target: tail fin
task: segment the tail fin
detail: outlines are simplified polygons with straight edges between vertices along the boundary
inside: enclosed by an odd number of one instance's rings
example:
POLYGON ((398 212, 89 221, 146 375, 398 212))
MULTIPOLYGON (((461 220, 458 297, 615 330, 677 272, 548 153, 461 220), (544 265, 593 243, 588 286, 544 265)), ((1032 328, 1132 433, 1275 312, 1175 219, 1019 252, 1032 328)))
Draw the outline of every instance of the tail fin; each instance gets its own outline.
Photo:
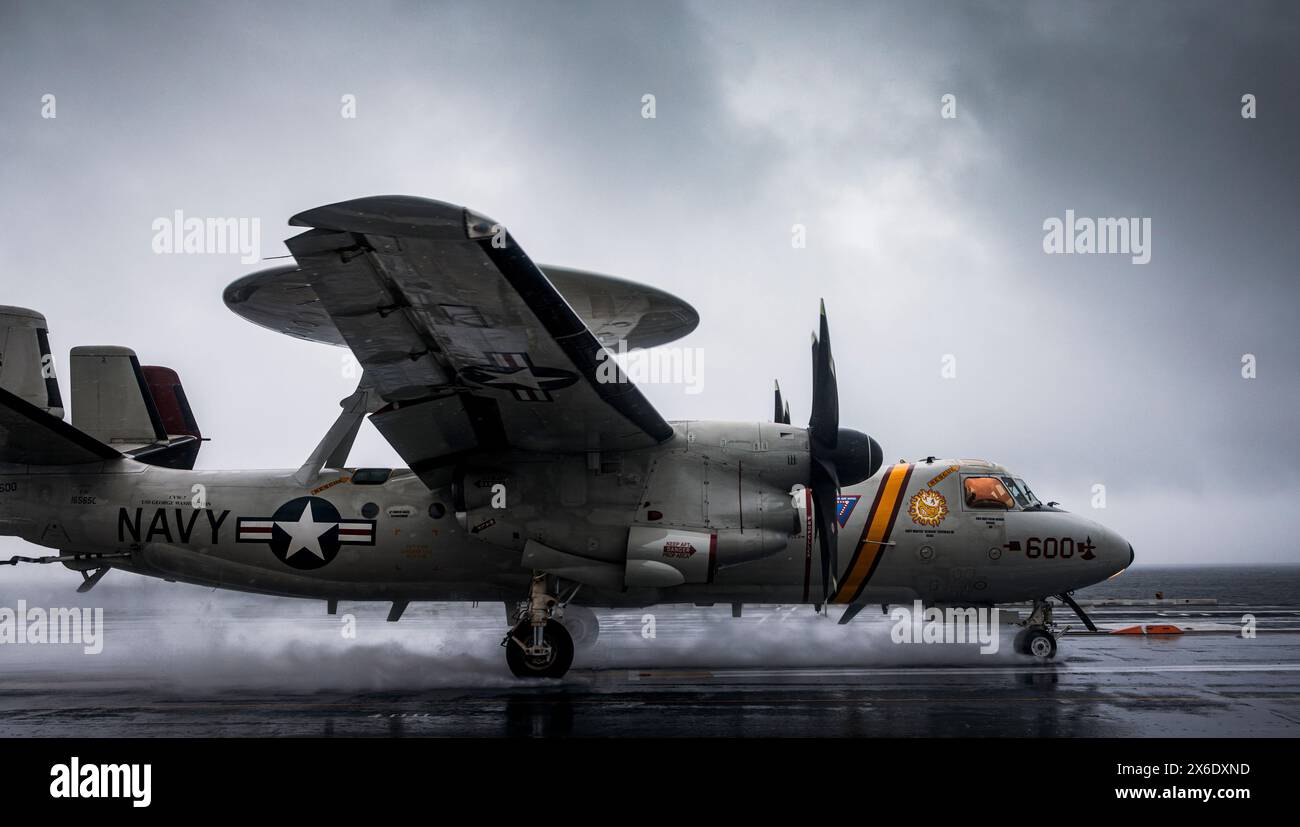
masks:
POLYGON ((152 397, 162 422, 167 439, 166 443, 136 454, 135 458, 146 463, 179 469, 192 470, 203 441, 202 435, 177 373, 168 367, 145 366, 143 370, 152 397))
POLYGON ((166 433, 170 435, 188 435, 201 440, 203 438, 177 373, 170 368, 154 366, 144 366, 143 371, 166 433))
POLYGON ((176 373, 168 368, 142 367, 132 349, 113 346, 83 346, 73 348, 71 357, 73 425, 90 436, 118 448, 138 461, 173 468, 192 469, 201 443, 201 437, 176 373))
POLYGON ((72 348, 70 361, 72 386, 72 425, 102 442, 119 445, 127 451, 149 445, 166 438, 161 419, 152 398, 142 369, 134 352, 127 348, 111 346, 84 346, 72 348))
POLYGON ((24 308, 0 306, 0 463, 28 465, 75 465, 122 458, 120 452, 62 420, 64 411, 49 344, 47 323, 41 314, 24 308))
POLYGON ((49 343, 47 322, 41 313, 24 308, 0 305, 0 388, 43 411, 61 419, 64 411, 49 343))

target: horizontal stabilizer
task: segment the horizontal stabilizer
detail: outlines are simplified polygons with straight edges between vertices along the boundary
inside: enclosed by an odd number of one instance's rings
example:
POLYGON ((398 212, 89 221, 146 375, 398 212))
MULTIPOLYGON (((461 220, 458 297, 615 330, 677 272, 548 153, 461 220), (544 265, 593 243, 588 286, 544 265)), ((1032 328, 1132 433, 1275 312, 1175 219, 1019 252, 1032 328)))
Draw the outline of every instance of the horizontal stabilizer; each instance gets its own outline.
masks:
POLYGON ((36 465, 74 465, 121 459, 121 453, 8 391, 0 388, 0 463, 36 465))

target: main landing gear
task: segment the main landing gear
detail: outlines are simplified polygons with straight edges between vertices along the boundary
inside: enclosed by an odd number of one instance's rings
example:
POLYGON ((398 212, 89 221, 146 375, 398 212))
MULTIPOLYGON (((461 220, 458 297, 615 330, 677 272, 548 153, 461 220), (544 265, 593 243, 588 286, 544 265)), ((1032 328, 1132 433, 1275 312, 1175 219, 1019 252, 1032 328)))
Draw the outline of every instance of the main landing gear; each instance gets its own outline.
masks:
POLYGON ((528 599, 520 603, 509 616, 513 627, 503 641, 508 665, 515 676, 522 678, 560 678, 567 672, 573 661, 575 645, 569 632, 558 619, 563 616, 565 603, 576 593, 576 589, 562 602, 551 590, 548 575, 540 574, 533 578, 528 599))

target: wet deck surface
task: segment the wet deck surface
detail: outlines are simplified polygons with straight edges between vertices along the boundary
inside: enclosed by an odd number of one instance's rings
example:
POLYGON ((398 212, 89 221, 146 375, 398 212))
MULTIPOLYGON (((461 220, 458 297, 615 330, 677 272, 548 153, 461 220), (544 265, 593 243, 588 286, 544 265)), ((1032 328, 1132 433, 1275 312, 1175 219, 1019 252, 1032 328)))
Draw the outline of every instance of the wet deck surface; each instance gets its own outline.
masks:
POLYGON ((1300 613, 1291 607, 1235 606, 1162 610, 1127 607, 1097 610, 1095 619, 1108 626, 1170 622, 1205 632, 1169 637, 1067 634, 1056 660, 1042 665, 1010 651, 1011 630, 1004 630, 997 653, 982 655, 974 644, 895 644, 888 618, 863 616, 845 627, 803 609, 756 607, 734 620, 726 607, 603 614, 600 638, 564 680, 531 686, 510 677, 498 644, 503 631, 499 608, 414 607, 399 624, 386 624, 377 608, 357 611, 355 638, 344 637, 345 617, 325 617, 315 605, 249 602, 106 608, 104 652, 88 656, 78 644, 0 646, 0 736, 499 736, 526 735, 622 736, 1300 736, 1300 613), (1257 616, 1259 636, 1244 640, 1235 629, 1247 611, 1257 616))

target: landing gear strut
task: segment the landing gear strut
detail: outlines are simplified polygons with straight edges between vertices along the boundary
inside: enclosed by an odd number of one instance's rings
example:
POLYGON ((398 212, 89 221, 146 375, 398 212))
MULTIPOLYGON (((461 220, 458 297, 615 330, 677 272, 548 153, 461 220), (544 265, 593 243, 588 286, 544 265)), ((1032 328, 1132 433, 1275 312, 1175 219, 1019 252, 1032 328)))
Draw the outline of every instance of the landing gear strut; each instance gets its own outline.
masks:
POLYGON ((514 676, 522 678, 560 678, 569 670, 574 656, 574 643, 569 633, 556 617, 564 612, 560 599, 550 591, 550 578, 543 573, 533 578, 528 599, 520 603, 513 614, 513 627, 501 643, 506 649, 507 662, 514 676))
POLYGON ((1016 635, 1014 642, 1014 650, 1021 654, 1031 655, 1042 662, 1055 657, 1057 650, 1057 635, 1053 632, 1052 605, 1044 599, 1037 599, 1029 617, 1021 624, 1024 628, 1016 635))

